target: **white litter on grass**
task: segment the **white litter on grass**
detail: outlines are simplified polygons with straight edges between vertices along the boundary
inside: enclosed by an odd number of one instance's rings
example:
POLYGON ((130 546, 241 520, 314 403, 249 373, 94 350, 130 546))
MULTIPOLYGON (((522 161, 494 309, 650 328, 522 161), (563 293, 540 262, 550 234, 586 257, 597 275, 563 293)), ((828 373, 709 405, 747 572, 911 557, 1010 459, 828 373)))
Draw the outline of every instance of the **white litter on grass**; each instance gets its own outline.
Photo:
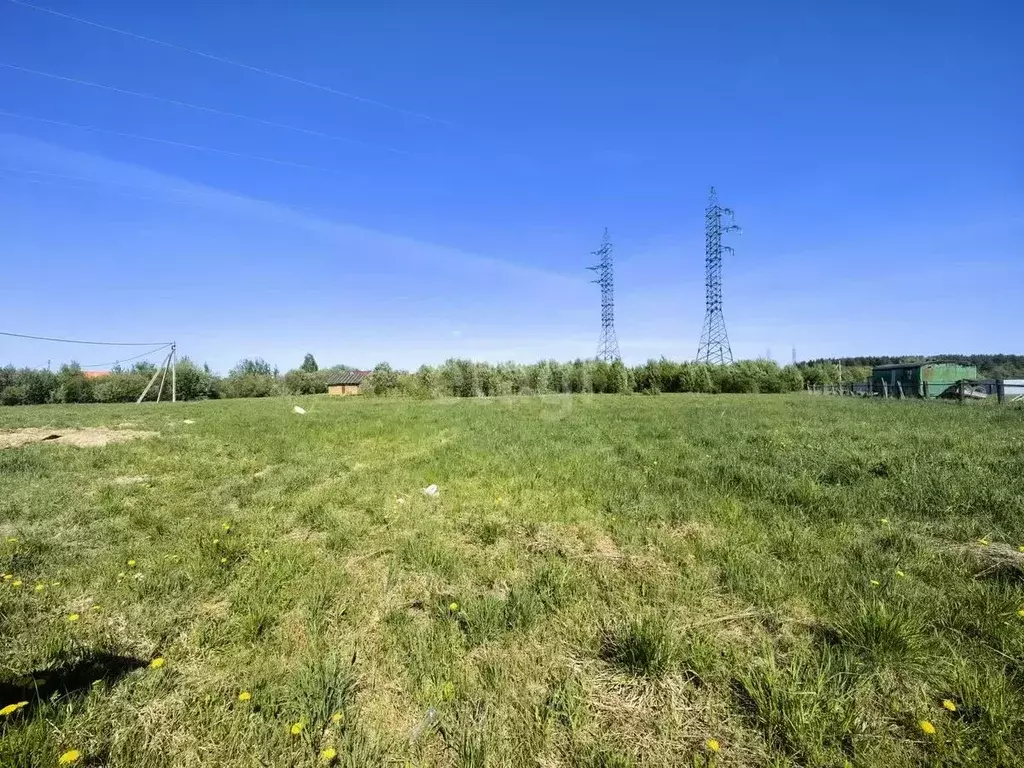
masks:
POLYGON ((429 496, 435 496, 439 494, 439 490, 436 484, 432 484, 422 489, 422 493, 429 496))
POLYGON ((404 504, 405 503, 405 499, 403 498, 397 498, 396 501, 396 503, 400 504, 404 504))
POLYGON ((294 413, 302 415, 306 414, 305 410, 299 406, 294 406, 294 410, 293 408, 294 413))
POLYGON ((185 424, 186 424, 190 425, 195 423, 195 421, 190 419, 186 419, 182 422, 185 424))

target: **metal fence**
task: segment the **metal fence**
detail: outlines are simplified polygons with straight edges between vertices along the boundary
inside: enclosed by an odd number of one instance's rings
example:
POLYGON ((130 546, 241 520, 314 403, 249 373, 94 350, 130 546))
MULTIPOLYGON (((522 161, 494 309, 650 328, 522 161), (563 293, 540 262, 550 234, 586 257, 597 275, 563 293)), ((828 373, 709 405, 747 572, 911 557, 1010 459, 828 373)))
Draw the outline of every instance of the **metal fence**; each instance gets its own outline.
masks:
MULTIPOLYGON (((1011 402, 1024 402, 1024 379, 1008 380, 982 379, 980 380, 965 380, 949 383, 922 382, 926 398, 956 399, 961 401, 993 398, 1000 403, 1011 402)), ((808 392, 814 394, 905 399, 922 399, 922 395, 915 391, 903 391, 900 383, 893 385, 880 381, 869 381, 818 385, 808 384, 806 388, 808 392)))

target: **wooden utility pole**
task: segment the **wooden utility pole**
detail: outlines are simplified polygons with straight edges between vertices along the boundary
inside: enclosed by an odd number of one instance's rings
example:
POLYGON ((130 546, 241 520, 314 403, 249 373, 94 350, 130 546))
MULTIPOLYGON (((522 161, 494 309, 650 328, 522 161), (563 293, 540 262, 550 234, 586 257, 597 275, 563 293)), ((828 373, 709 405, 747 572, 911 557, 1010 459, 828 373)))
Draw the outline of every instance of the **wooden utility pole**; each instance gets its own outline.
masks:
POLYGON ((176 344, 172 343, 170 353, 172 381, 172 402, 176 402, 176 344))

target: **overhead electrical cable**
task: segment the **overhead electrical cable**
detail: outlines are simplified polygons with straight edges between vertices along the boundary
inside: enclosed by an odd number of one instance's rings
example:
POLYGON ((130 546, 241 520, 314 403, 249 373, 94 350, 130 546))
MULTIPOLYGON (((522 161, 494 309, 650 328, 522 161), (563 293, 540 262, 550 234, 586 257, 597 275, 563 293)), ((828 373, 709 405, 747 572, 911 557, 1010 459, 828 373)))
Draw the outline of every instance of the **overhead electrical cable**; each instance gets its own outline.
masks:
POLYGON ((92 21, 21 0, 8 0, 9 2, 89 26, 204 58, 324 92, 388 110, 425 121, 453 126, 449 121, 412 111, 389 104, 275 71, 173 43, 142 35, 131 31, 92 21))

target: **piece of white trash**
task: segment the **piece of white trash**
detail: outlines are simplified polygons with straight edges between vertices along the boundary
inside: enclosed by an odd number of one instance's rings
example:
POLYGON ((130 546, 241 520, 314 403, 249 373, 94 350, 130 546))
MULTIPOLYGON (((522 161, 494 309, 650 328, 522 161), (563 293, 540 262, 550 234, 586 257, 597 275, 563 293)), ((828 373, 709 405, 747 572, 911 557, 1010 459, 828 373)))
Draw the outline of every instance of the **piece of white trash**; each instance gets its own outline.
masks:
POLYGON ((439 494, 439 490, 436 484, 432 484, 422 489, 423 494, 430 496, 435 496, 439 494))
POLYGON ((189 419, 185 419, 182 423, 190 425, 195 423, 194 420, 189 419))
POLYGON ((306 414, 305 410, 299 406, 294 406, 294 410, 293 408, 294 413, 302 415, 306 414))

